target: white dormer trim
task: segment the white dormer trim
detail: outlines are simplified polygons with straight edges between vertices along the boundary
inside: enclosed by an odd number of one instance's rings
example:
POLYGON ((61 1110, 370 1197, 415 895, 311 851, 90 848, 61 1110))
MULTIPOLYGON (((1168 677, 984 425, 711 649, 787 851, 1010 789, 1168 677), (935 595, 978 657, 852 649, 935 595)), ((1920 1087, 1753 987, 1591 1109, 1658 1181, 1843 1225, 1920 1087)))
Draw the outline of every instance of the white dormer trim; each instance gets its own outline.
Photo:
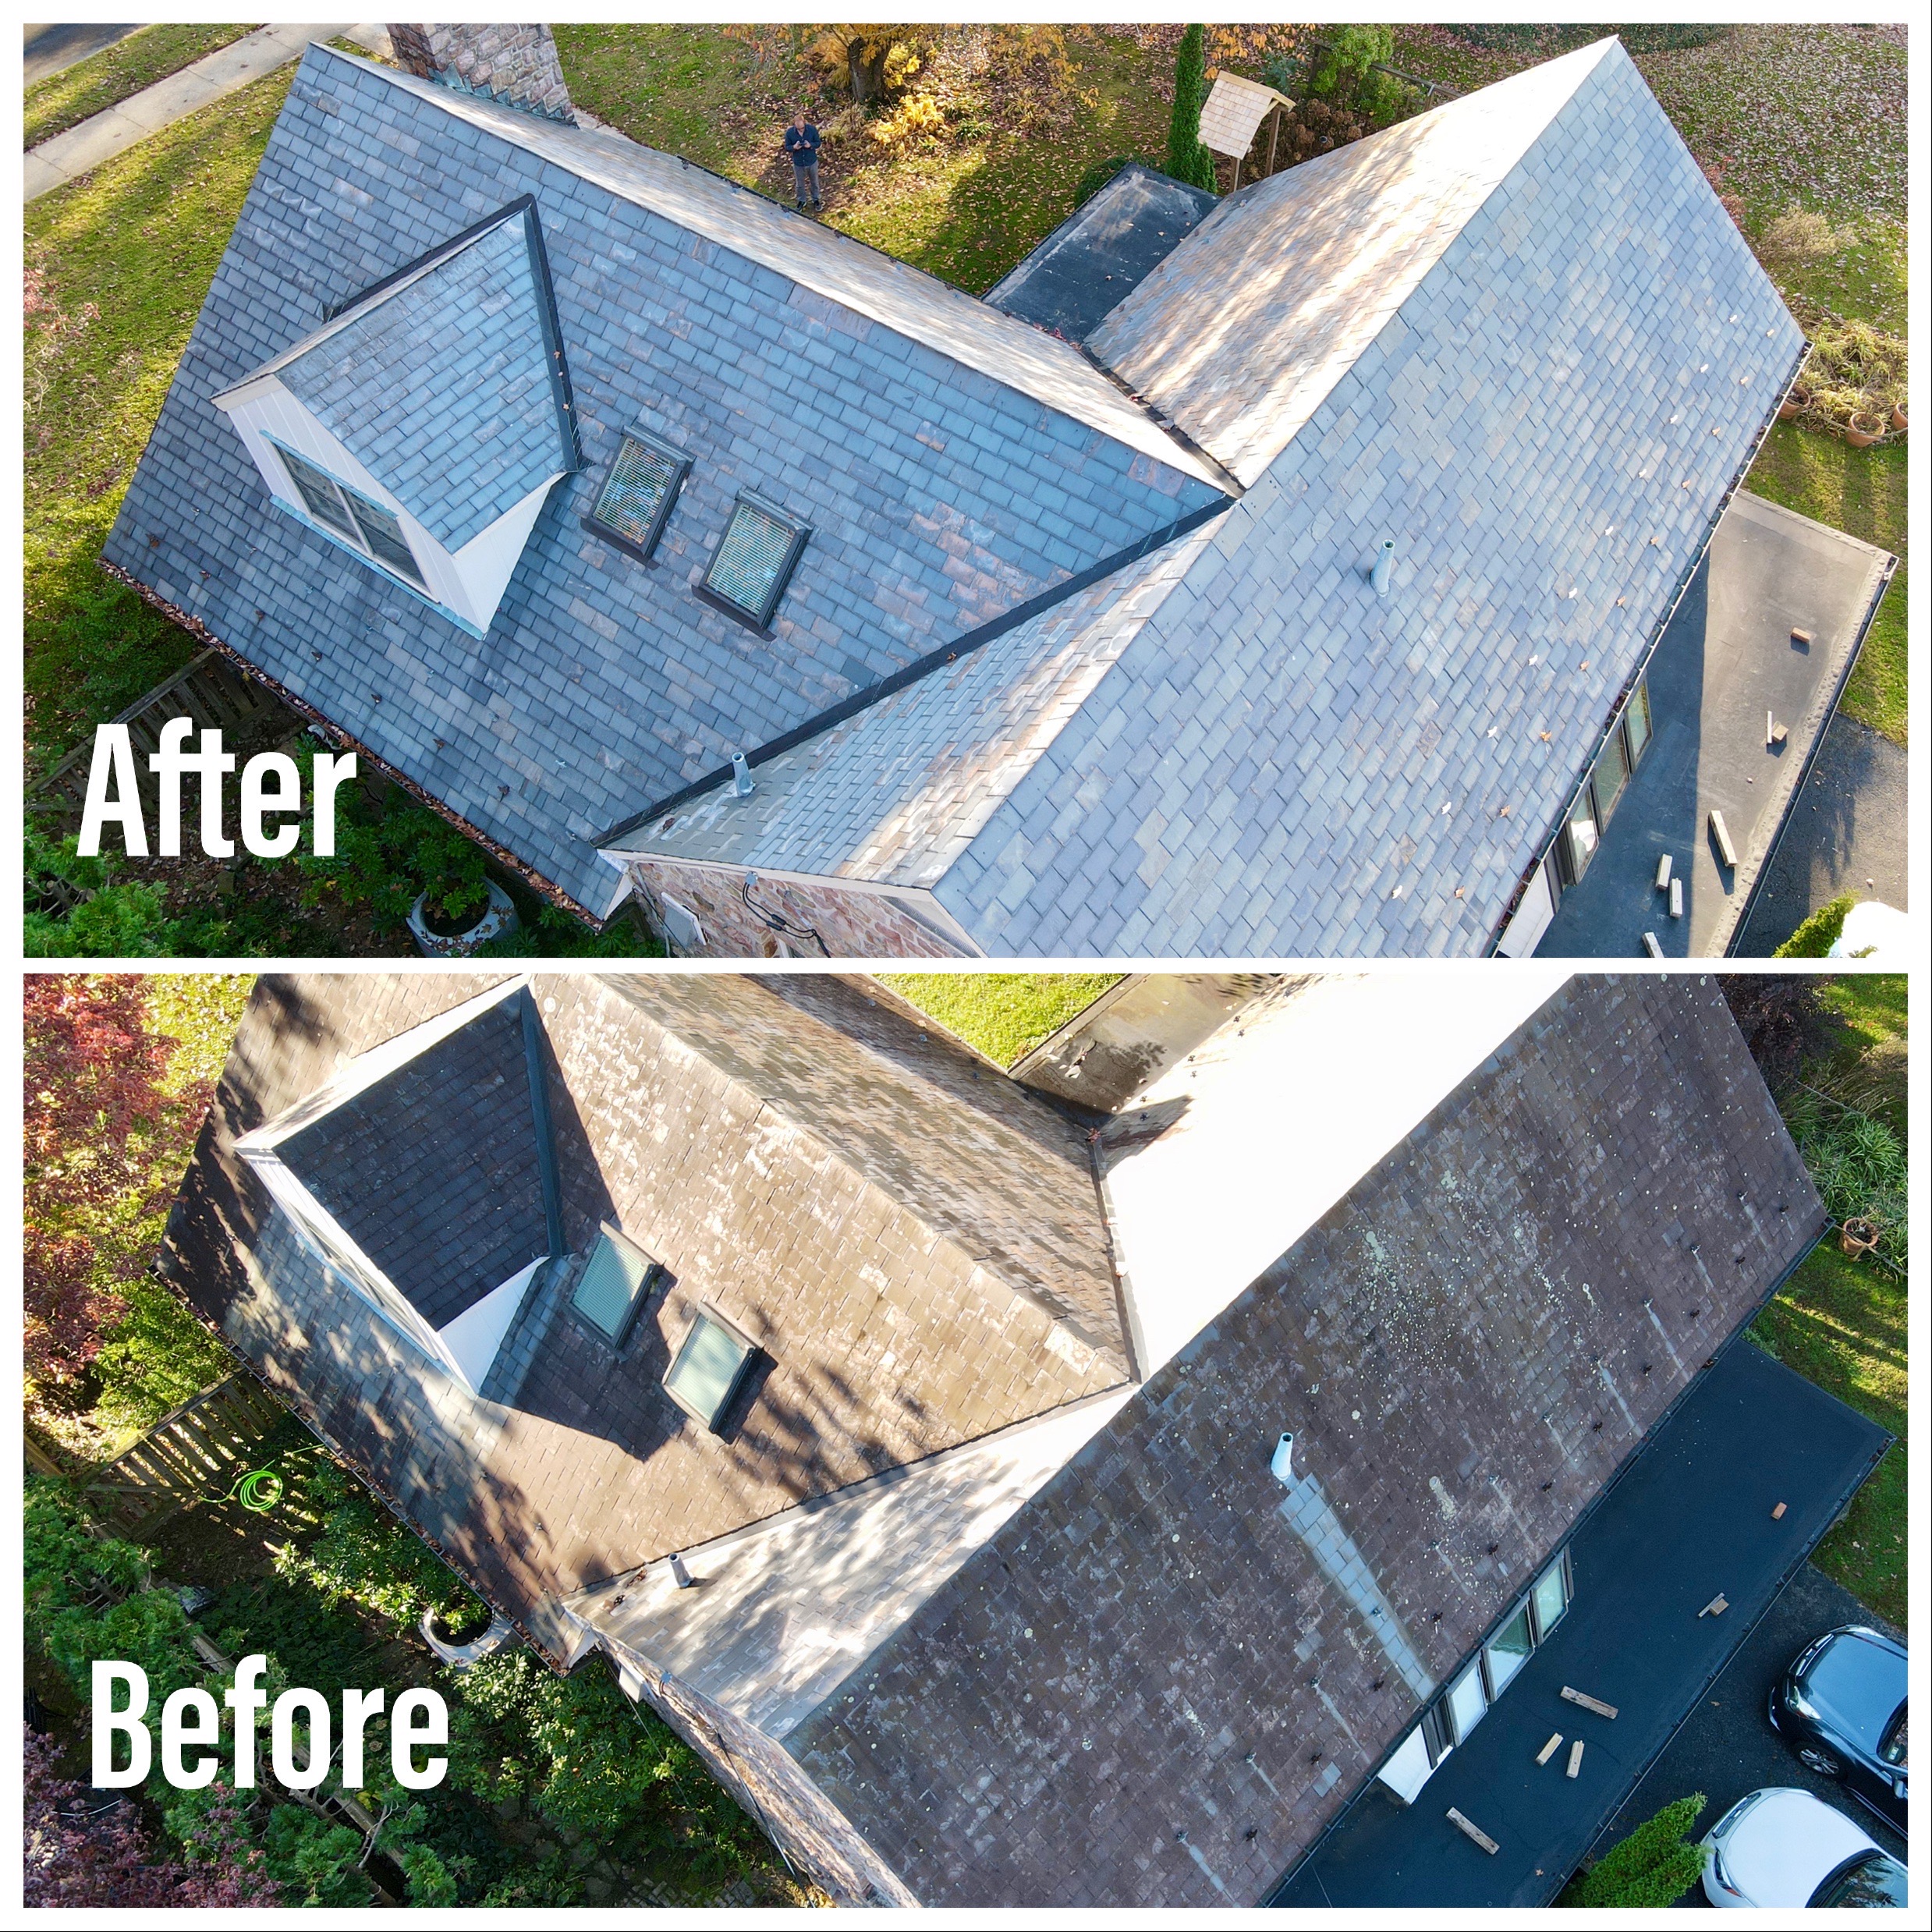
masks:
POLYGON ((214 399, 237 431, 278 508, 351 554, 401 588, 427 601, 471 635, 480 639, 488 629, 550 490, 566 472, 560 469, 456 551, 448 550, 283 383, 271 365, 214 399), (275 446, 278 441, 395 515, 424 580, 420 587, 310 514, 275 446))
POLYGON ((539 1257, 438 1329, 435 1330, 280 1157, 280 1145, 487 1012, 526 989, 530 977, 520 974, 353 1058, 328 1081, 261 1126, 238 1138, 234 1147, 290 1220, 306 1247, 394 1331, 432 1360, 473 1395, 478 1393, 533 1278, 547 1257, 539 1257))

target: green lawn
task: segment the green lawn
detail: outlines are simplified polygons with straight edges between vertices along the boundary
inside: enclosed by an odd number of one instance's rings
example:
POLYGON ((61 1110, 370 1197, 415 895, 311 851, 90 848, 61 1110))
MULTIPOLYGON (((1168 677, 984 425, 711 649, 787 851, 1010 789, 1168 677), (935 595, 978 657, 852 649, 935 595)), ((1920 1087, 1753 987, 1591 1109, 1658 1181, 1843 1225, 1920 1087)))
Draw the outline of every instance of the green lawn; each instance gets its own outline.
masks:
POLYGON ((249 24, 195 24, 149 25, 25 90, 23 145, 30 148, 103 111, 253 30, 249 24))
POLYGON ((1122 977, 1118 974, 998 974, 973 972, 964 973, 889 974, 879 976, 885 984, 998 1065, 1010 1067, 1122 977))
POLYGON ((29 317, 24 362, 26 723, 30 767, 56 759, 97 719, 113 714, 183 664, 197 647, 189 636, 98 571, 97 556, 161 404, 292 78, 289 68, 208 107, 25 208, 25 264, 45 306, 29 317))
MULTIPOLYGON (((1907 1408, 1907 1293, 1905 1286, 1865 1261, 1850 1259, 1830 1239, 1815 1249, 1751 1332, 1778 1358, 1891 1430, 1898 1438, 1841 1522, 1820 1544, 1813 1560, 1878 1613, 1902 1627, 1908 1608, 1907 1408)), ((1903 1134, 1908 985, 1903 976, 1846 974, 1827 984, 1823 997, 1842 1023, 1838 1040, 1805 1070, 1807 1081, 1855 1102, 1903 1134)))
POLYGON ((1908 677, 1906 569, 1907 451, 1904 442, 1863 450, 1790 422, 1777 424, 1747 479, 1746 487, 1772 501, 1889 551, 1902 558, 1841 703, 1842 711, 1903 746, 1906 742, 1908 677))
POLYGON ((1844 1521, 1830 1531, 1812 1560, 1878 1613, 1902 1627, 1906 1622, 1908 1531, 1906 1484, 1906 1295, 1905 1289, 1826 1243, 1815 1250, 1751 1332, 1781 1360, 1893 1432, 1899 1438, 1854 1501, 1844 1521))

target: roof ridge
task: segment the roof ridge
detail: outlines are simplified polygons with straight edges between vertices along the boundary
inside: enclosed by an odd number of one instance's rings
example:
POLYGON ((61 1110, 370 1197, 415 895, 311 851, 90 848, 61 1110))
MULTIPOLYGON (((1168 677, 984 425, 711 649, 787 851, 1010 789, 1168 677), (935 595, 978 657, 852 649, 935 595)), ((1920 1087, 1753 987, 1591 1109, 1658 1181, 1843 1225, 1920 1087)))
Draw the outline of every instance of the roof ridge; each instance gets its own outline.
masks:
MULTIPOLYGON (((760 218, 794 218, 782 202, 670 150, 652 147, 605 125, 591 128, 535 117, 477 95, 459 94, 433 82, 314 43, 310 51, 343 62, 356 72, 370 73, 458 119, 477 122, 477 114, 504 116, 502 126, 488 119, 480 122, 499 138, 679 229, 889 330, 970 370, 1122 445, 1168 463, 1196 480, 1220 487, 1217 472, 1170 434, 1146 403, 1135 404, 1125 388, 1117 398, 1122 409, 1159 439, 1161 448, 1145 448, 1020 381, 1006 368, 967 359, 959 346, 947 346, 916 333, 887 311, 889 304, 866 301, 860 290, 823 285, 826 278, 813 276, 808 259, 778 264, 758 253, 751 236, 717 235, 658 202, 640 199, 575 161, 573 150, 581 144, 626 150, 718 183, 759 211, 760 218)), ((849 248, 900 275, 916 278, 1001 332, 1015 330, 1065 351, 1076 346, 1007 313, 945 278, 838 229, 814 222, 805 224, 812 235, 830 237, 833 248, 849 248)), ((1075 354, 1080 370, 1100 373, 1087 358, 1075 354)))

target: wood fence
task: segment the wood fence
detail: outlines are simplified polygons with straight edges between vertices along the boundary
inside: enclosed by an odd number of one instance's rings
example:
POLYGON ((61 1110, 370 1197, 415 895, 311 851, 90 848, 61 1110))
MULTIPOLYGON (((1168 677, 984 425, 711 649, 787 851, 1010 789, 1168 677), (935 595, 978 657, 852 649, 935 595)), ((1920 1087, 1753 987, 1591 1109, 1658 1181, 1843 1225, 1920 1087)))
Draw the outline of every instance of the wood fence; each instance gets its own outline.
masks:
MULTIPOLYGON (((229 750, 247 737, 280 737, 300 721, 262 684, 211 646, 198 653, 184 668, 108 721, 128 725, 144 810, 151 815, 155 799, 154 779, 147 766, 147 757, 158 750, 161 728, 171 718, 184 716, 193 719, 197 729, 219 728, 229 750)), ((57 835, 79 829, 94 742, 92 733, 51 770, 29 795, 28 808, 52 820, 57 835)))
POLYGON ((103 1471, 88 1491, 104 1526, 119 1536, 139 1539, 199 1497, 224 1495, 250 1469, 253 1451, 283 1420, 288 1413, 250 1376, 239 1373, 197 1395, 164 1418, 103 1471))

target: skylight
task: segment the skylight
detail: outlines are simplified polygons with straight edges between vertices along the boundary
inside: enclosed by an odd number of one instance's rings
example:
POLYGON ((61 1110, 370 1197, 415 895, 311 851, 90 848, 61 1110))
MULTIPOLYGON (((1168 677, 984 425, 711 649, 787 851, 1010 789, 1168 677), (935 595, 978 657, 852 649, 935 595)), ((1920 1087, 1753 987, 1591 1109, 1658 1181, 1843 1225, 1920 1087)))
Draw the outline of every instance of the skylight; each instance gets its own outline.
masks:
POLYGON ((274 448, 311 517, 420 589, 425 588, 424 580, 397 518, 386 509, 340 482, 311 462, 275 441, 274 448))
POLYGON ((601 1236, 576 1286, 571 1304, 576 1311, 612 1342, 621 1344, 643 1298, 643 1291, 657 1270, 657 1264, 622 1238, 608 1232, 601 1236))
POLYGON ((714 551, 704 580, 704 587, 716 599, 762 629, 766 627, 810 533, 808 526, 747 491, 739 495, 728 526, 714 551))
POLYGON ((584 523, 587 528, 644 561, 650 558, 690 465, 689 459, 639 428, 626 431, 584 523))
POLYGON ((698 1314, 663 1381, 666 1391, 688 1413, 714 1431, 740 1383, 752 1354, 752 1344, 719 1317, 706 1310, 698 1314))

